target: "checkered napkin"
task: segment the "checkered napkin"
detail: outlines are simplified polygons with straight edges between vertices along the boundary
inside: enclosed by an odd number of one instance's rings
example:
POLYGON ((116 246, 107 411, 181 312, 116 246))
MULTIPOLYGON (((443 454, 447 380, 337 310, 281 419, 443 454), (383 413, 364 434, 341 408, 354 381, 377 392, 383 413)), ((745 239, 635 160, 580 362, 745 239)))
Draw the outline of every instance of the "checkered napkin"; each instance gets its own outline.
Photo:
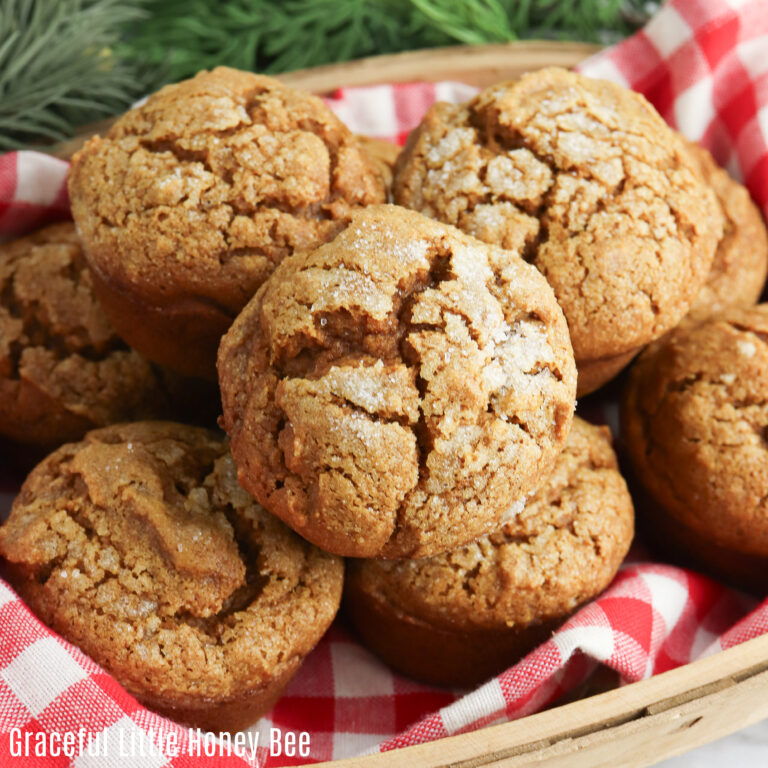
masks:
MULTIPOLYGON (((414 744, 532 713, 581 683, 600 662, 617 671, 625 681, 637 681, 768 632, 768 601, 761 605, 698 574, 669 566, 632 560, 601 597, 578 612, 551 639, 509 670, 470 693, 425 687, 390 673, 336 624, 301 668, 274 710, 236 742, 218 744, 146 710, 90 659, 39 623, 10 588, 0 580, 0 766, 136 768, 283 765, 334 759, 414 744), (309 733, 309 755, 299 753, 301 733, 309 733), (35 757, 36 744, 44 742, 47 756, 35 757), (294 756, 285 755, 288 743, 295 743, 294 756)), ((587 74, 612 79, 645 93, 670 123, 711 148, 718 160, 746 182, 756 200, 768 213, 768 5, 762 0, 671 0, 641 33, 587 61, 580 69, 587 74)), ((9 237, 68 214, 64 184, 67 164, 33 152, 0 155, 0 237, 9 237)), ((463 84, 413 84, 338 91, 327 102, 355 131, 401 141, 434 99, 463 100, 474 91, 463 84)), ((0 510, 7 510, 18 483, 0 463, 0 510)), ((616 411, 606 402, 597 410, 610 417, 616 411)))

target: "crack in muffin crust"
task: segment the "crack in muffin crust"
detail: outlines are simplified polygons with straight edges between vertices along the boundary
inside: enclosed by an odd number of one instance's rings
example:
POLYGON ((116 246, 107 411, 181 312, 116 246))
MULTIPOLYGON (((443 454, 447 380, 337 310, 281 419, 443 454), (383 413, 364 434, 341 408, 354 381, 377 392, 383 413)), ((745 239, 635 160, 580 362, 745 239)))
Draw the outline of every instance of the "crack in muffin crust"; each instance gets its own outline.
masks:
POLYGON ((573 409, 574 368, 564 320, 543 278, 512 253, 489 247, 422 216, 391 206, 378 206, 357 214, 347 229, 327 246, 286 260, 238 318, 221 344, 219 364, 226 430, 230 433, 242 483, 266 506, 315 543, 338 553, 394 557, 448 548, 446 541, 471 539, 492 527, 502 513, 537 482, 536 475, 549 466, 567 433, 573 409))
POLYGON ((95 362, 107 359, 112 352, 128 348, 117 336, 93 298, 91 285, 80 243, 71 222, 46 228, 0 249, 0 315, 4 332, 0 338, 1 350, 6 360, 4 375, 17 380, 23 351, 28 347, 42 347, 59 360, 74 354, 95 362))
POLYGON ((348 560, 342 609, 363 643, 395 670, 422 681, 451 686, 473 686, 498 673, 531 650, 583 603, 599 594, 612 580, 632 541, 634 518, 632 500, 618 468, 607 427, 595 427, 575 417, 564 448, 555 461, 551 474, 517 514, 505 521, 496 531, 454 550, 426 558, 397 560, 348 560))
POLYGON ((317 98, 288 89, 272 79, 221 68, 157 92, 147 103, 123 116, 104 139, 94 138, 74 160, 71 185, 74 213, 86 241, 89 259, 103 273, 127 282, 141 282, 160 299, 172 293, 210 296, 235 314, 280 259, 294 250, 315 246, 335 235, 354 206, 383 201, 384 192, 372 161, 357 147, 356 140, 317 98), (79 182, 94 172, 103 180, 98 190, 79 182), (181 271, 170 279, 162 264, 169 258, 181 271), (113 264, 110 251, 116 249, 124 258, 113 264), (196 259, 191 260, 187 251, 194 242, 196 259), (215 274, 214 286, 205 284, 215 274))
POLYGON ((505 523, 499 530, 449 552, 429 558, 402 560, 350 560, 347 586, 358 589, 392 605, 397 610, 446 630, 463 631, 515 628, 567 615, 579 604, 601 592, 611 580, 628 549, 633 536, 633 508, 628 489, 620 474, 607 429, 595 427, 575 417, 563 452, 557 458, 552 474, 515 517, 505 523))
POLYGON ((482 240, 520 253, 548 278, 569 322, 577 364, 625 354, 667 331, 681 319, 707 277, 721 224, 713 194, 700 179, 686 148, 642 97, 613 85, 556 69, 546 69, 485 90, 466 105, 435 104, 409 139, 395 167, 394 201, 457 227, 482 240))
MULTIPOLYGON (((93 137, 73 159, 69 184, 73 214, 85 242, 88 261, 104 291, 123 292, 133 302, 155 308, 169 307, 183 316, 178 330, 192 336, 190 329, 196 307, 210 311, 208 325, 215 325, 196 370, 185 369, 185 356, 171 346, 169 351, 132 328, 138 321, 128 306, 105 300, 113 323, 131 344, 155 361, 193 375, 214 367, 216 343, 231 321, 281 260, 295 251, 309 250, 334 237, 357 208, 387 200, 387 184, 382 166, 317 97, 294 90, 270 78, 221 67, 162 89, 118 120, 105 138, 93 137)), ((164 328, 161 315, 156 324, 164 328)))

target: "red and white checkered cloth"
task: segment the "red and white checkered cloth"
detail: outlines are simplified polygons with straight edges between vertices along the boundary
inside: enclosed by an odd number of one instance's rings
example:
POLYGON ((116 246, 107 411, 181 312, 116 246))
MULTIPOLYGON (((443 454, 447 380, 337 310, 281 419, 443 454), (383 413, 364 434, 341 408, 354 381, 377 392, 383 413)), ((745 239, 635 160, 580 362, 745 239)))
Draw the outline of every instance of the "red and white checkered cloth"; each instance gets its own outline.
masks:
MULTIPOLYGON (((631 562, 601 597, 578 612, 546 643, 504 673, 468 695, 422 686, 393 674, 335 625, 308 659, 270 715, 249 731, 240 749, 202 740, 199 735, 146 710, 91 660, 40 624, 6 584, 0 581, 0 765, 89 768, 137 768, 284 765, 334 759, 410 745, 535 712, 584 680, 597 663, 606 664, 633 682, 768 632, 768 607, 697 574, 661 564, 631 562), (310 756, 277 754, 269 740, 274 727, 282 734, 309 732, 310 756), (53 757, 51 735, 71 733, 72 747, 53 757), (48 756, 35 757, 35 745, 47 735, 48 756)), ((642 32, 582 64, 584 73, 616 80, 645 93, 670 123, 712 149, 717 159, 743 180, 768 214, 768 4, 765 0, 671 0, 642 32)), ((66 214, 65 163, 35 153, 21 152, 0 156, 0 236, 9 237, 66 214)), ((327 101, 355 131, 401 141, 434 99, 463 100, 474 91, 464 84, 417 84, 341 90, 327 101)), ((18 483, 0 463, 0 510, 7 510, 18 483)))

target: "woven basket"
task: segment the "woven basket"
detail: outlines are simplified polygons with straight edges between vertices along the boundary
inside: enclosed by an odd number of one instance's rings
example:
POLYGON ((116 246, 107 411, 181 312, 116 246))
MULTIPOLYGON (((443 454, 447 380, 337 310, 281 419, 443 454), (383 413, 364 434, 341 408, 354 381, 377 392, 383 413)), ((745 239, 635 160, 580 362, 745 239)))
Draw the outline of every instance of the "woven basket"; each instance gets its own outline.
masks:
MULTIPOLYGON (((550 768, 630 768, 646 766, 714 740, 768 717, 768 634, 718 654, 652 678, 565 704, 513 722, 386 753, 320 764, 337 768, 449 767, 454 768, 546 766, 550 768)), ((286 84, 323 94, 337 88, 399 82, 456 80, 482 87, 546 66, 572 67, 599 49, 591 45, 578 43, 524 42, 512 44, 446 48, 384 56, 288 73, 279 77, 286 84)), ((109 120, 92 126, 76 138, 57 147, 56 155, 69 158, 91 133, 104 131, 109 120)))

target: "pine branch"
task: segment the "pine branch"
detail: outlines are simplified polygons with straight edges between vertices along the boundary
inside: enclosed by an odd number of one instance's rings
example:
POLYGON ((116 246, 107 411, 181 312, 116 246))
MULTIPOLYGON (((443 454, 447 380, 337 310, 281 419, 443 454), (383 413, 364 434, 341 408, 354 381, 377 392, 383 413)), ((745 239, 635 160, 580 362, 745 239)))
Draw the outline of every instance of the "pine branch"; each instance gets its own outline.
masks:
POLYGON ((141 0, 1 0, 0 5, 0 150, 7 150, 46 139, 59 140, 71 135, 77 125, 120 111, 146 89, 140 66, 123 60, 115 55, 114 47, 126 25, 138 22, 144 15, 141 0))
POLYGON ((189 77, 200 69, 222 64, 269 73, 281 72, 377 54, 460 43, 475 44, 530 38, 571 39, 608 43, 622 38, 642 24, 658 4, 652 0, 285 0, 276 3, 265 0, 148 0, 149 17, 131 27, 125 46, 125 53, 149 62, 159 70, 152 86, 189 77))
POLYGON ((76 126, 121 111, 141 94, 221 64, 248 70, 274 73, 378 54, 461 43, 476 44, 528 38, 575 39, 611 42, 634 30, 649 17, 658 0, 40 0, 0 0, 0 151, 46 140, 59 140, 71 134, 76 126))

